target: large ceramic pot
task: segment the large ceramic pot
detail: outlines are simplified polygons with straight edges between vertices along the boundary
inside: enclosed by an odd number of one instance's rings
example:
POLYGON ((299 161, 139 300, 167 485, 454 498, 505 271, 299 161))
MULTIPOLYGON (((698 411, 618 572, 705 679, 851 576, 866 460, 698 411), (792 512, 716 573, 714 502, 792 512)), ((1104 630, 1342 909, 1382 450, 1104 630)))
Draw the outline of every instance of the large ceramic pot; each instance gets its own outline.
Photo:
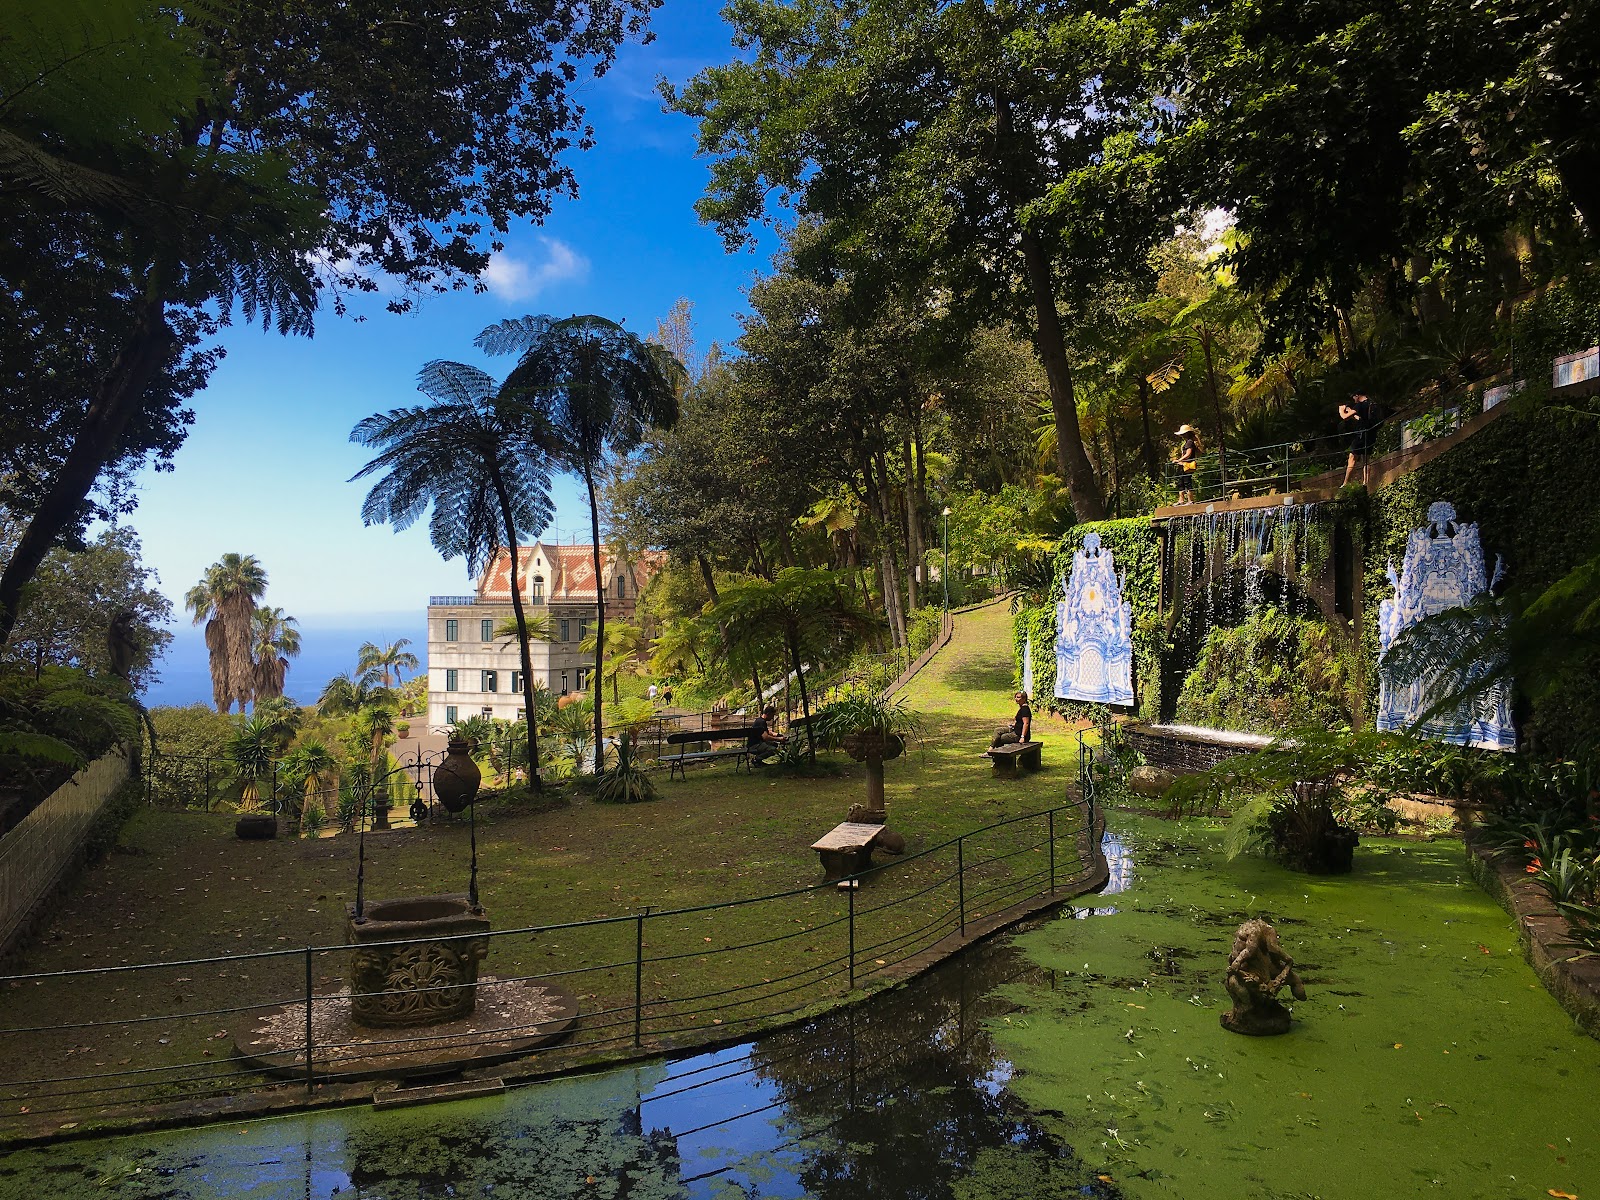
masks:
POLYGON ((446 757, 434 771, 433 780, 434 793, 441 804, 451 813, 459 813, 472 803, 481 782, 481 771, 471 757, 469 743, 463 738, 453 735, 448 742, 446 757))
POLYGON ((365 906, 363 919, 357 922, 353 906, 348 910, 347 943, 353 947, 349 975, 353 1020, 362 1026, 392 1028, 436 1024, 460 1019, 473 1013, 479 965, 487 952, 490 921, 481 908, 474 909, 466 895, 445 895, 373 902, 365 906))
POLYGON ((245 840, 267 840, 276 838, 278 833, 278 819, 274 813, 244 813, 237 818, 235 829, 236 837, 245 840))

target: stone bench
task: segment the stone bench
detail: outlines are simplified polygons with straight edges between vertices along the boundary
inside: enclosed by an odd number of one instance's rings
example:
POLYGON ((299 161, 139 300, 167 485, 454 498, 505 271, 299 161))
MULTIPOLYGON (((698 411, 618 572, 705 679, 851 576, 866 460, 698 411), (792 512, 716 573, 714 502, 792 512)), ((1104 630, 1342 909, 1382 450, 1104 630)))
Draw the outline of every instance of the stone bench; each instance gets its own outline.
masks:
POLYGON ((825 881, 831 882, 862 873, 871 868, 871 854, 875 843, 886 827, 881 824, 847 821, 837 825, 810 847, 818 852, 825 874, 825 881))
POLYGON ((990 760, 998 771, 1008 771, 1013 774, 1018 773, 1019 766, 1030 771, 1036 771, 1042 768, 1042 741, 1029 741, 1024 743, 1014 743, 988 749, 982 755, 990 760))

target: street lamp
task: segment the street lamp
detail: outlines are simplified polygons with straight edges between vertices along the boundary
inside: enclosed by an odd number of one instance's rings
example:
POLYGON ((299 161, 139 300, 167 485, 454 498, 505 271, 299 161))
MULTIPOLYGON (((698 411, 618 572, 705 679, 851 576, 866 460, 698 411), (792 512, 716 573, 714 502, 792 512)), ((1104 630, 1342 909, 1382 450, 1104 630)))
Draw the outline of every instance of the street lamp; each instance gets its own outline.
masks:
POLYGON ((945 506, 942 513, 943 519, 943 565, 941 575, 944 599, 944 610, 948 615, 949 605, 948 570, 948 518, 952 510, 949 506, 945 506))

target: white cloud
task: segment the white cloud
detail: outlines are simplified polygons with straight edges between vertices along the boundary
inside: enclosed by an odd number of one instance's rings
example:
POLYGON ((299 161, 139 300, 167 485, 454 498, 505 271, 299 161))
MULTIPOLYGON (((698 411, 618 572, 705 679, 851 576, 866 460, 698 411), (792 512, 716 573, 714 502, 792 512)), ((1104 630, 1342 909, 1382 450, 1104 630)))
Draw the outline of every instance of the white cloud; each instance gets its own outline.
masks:
POLYGON ((490 292, 504 301, 517 302, 533 299, 550 286, 568 281, 581 282, 587 278, 590 264, 588 259, 560 240, 540 235, 537 239, 543 250, 543 261, 531 261, 503 252, 494 255, 482 273, 481 279, 490 292))

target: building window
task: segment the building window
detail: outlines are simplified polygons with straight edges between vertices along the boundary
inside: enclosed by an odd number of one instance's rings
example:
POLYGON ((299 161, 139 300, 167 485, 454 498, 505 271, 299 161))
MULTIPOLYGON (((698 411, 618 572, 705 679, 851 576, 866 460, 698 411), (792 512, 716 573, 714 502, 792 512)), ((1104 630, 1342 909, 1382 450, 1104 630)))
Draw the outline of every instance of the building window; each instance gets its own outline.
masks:
POLYGON ((494 623, 492 619, 482 619, 480 622, 480 640, 483 642, 489 642, 493 640, 493 635, 494 623))
POLYGON ((481 714, 486 718, 493 718, 493 708, 486 706, 481 708, 481 714))
MULTIPOLYGON (((580 619, 578 623, 578 639, 580 642, 588 638, 588 629, 589 623, 587 619, 580 619)), ((580 683, 580 690, 582 685, 580 683)))
POLYGON ((564 696, 569 693, 570 689, 569 685, 570 681, 570 675, 568 671, 562 671, 561 676, 561 692, 564 696))
POLYGON ((531 591, 531 599, 533 603, 538 604, 544 603, 544 580, 541 574, 533 577, 531 591))
POLYGON ((444 690, 449 691, 454 691, 459 689, 458 669, 446 669, 445 674, 445 685, 444 690))
POLYGON ((570 630, 571 623, 569 619, 560 619, 560 641, 566 643, 571 641, 570 630))
POLYGON ((452 642, 459 640, 459 620, 452 618, 445 621, 444 641, 452 642))
POLYGON ((454 705, 448 705, 445 709, 445 720, 448 725, 453 725, 457 723, 458 719, 458 708, 454 705))
POLYGON ((577 688, 580 692, 586 690, 588 675, 588 670, 585 668, 577 668, 577 688))
POLYGON ((494 670, 482 670, 480 674, 480 691, 487 692, 498 692, 498 672, 494 670))
POLYGON ((617 599, 626 599, 626 576, 620 573, 615 576, 615 589, 617 599))
POLYGON ((520 693, 522 690, 522 672, 519 670, 512 670, 510 677, 510 683, 509 690, 513 693, 520 693))

